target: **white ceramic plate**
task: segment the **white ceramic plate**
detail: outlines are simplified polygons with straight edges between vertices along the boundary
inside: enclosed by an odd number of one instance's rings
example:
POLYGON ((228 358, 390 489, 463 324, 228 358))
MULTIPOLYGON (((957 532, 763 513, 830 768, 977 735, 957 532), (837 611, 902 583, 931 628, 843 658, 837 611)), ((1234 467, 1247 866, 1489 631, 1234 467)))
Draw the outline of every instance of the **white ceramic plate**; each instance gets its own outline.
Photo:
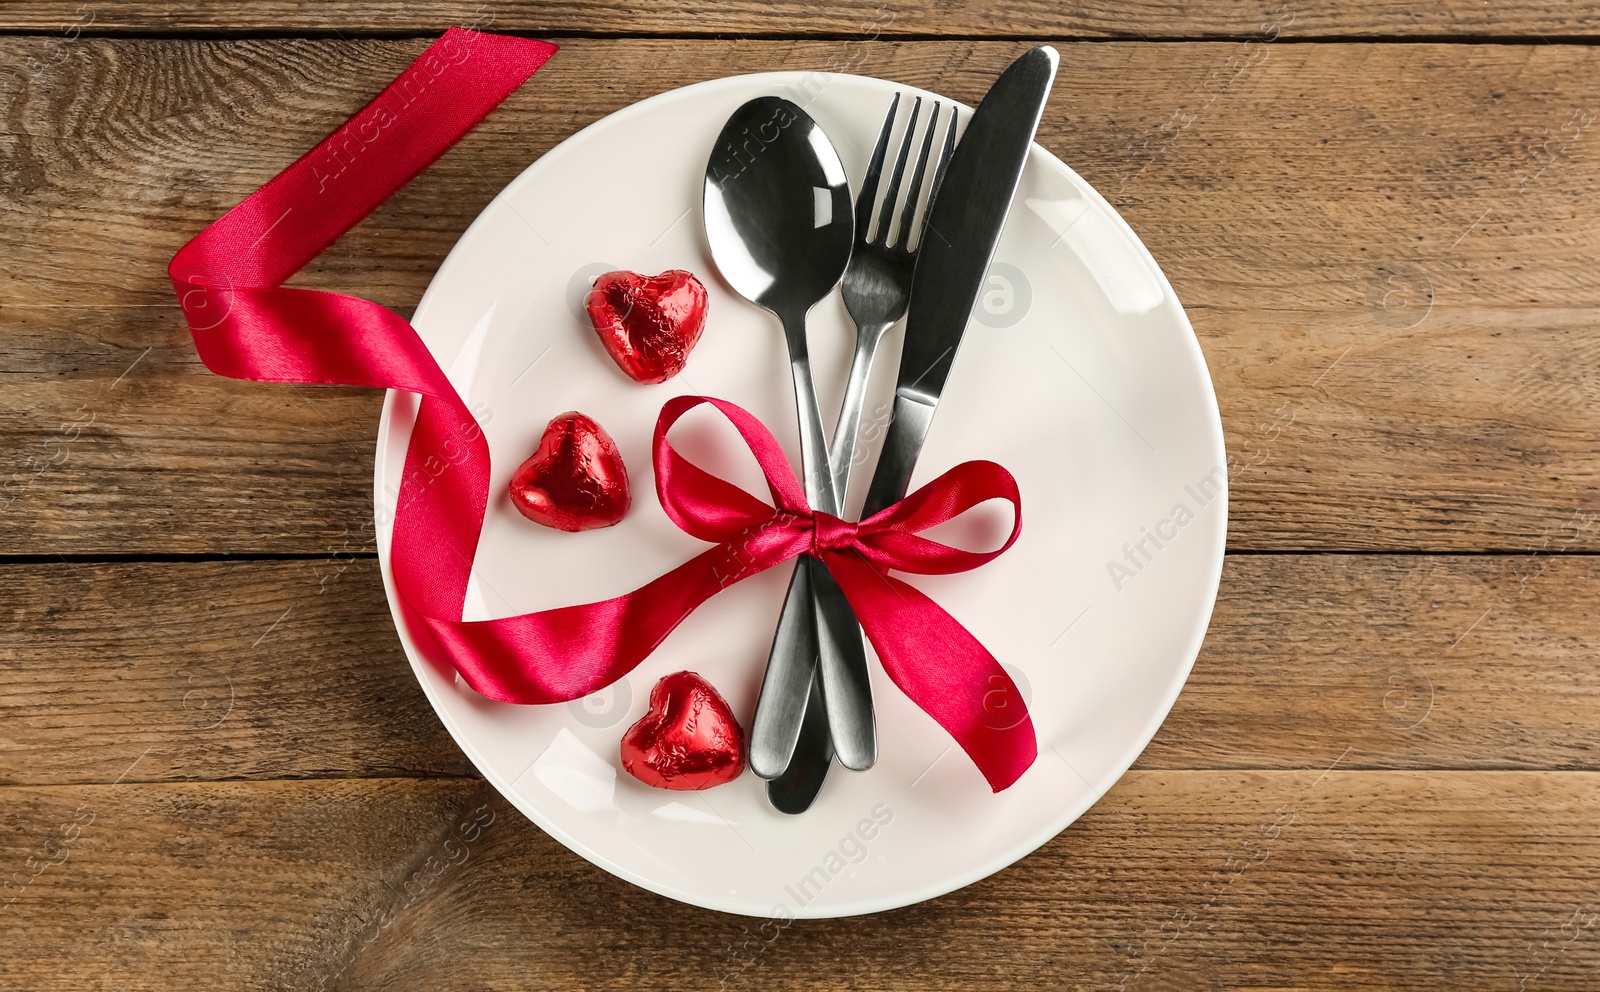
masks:
MULTIPOLYGON (((910 578, 985 642, 1025 691, 1039 736, 1039 759, 1011 790, 993 795, 963 753, 873 665, 881 760, 866 774, 834 769, 814 807, 799 817, 772 812, 753 773, 713 791, 680 793, 650 789, 621 771, 617 744, 661 675, 692 668, 719 688, 748 727, 790 566, 778 568, 727 589, 696 612, 633 674, 593 698, 559 706, 492 704, 421 658, 395 615, 416 675, 447 729, 488 780, 523 813, 574 851, 620 877, 677 900, 751 917, 826 917, 881 911, 936 897, 1007 867, 1070 825, 1130 767, 1168 712, 1196 657, 1218 588, 1226 526, 1225 456, 1218 409, 1198 342, 1164 275, 1132 231, 1093 189, 1045 149, 1033 147, 1000 246, 912 483, 914 487, 966 458, 991 458, 1008 467, 1021 485, 1025 525, 1017 545, 978 572, 910 578)), ((439 269, 413 321, 485 428, 494 465, 466 618, 481 619, 606 598, 639 586, 705 548, 673 526, 654 499, 648 441, 661 404, 672 395, 697 392, 733 400, 762 418, 798 461, 795 414, 782 335, 773 317, 736 297, 718 278, 704 243, 700 209, 704 168, 714 137, 735 107, 760 94, 784 94, 804 104, 834 141, 856 187, 896 84, 859 76, 783 73, 726 78, 658 95, 595 123, 533 163, 482 212, 439 269), (695 271, 710 290, 708 326, 684 373, 660 386, 638 386, 615 368, 580 313, 589 278, 612 268, 695 271), (634 509, 619 527, 573 535, 533 526, 510 506, 506 485, 553 415, 576 408, 596 418, 616 438, 632 477, 634 509)), ((809 336, 823 410, 837 410, 854 333, 836 294, 813 310, 809 336)), ((678 428, 674 443, 692 459, 761 494, 752 461, 713 412, 678 428)), ((390 393, 379 432, 375 482, 380 524, 391 516, 414 412, 413 396, 390 393)), ((1007 515, 1001 510, 943 527, 954 544, 997 543, 1007 515)), ((869 413, 892 393, 901 331, 893 331, 880 352, 869 413)), ((394 604, 386 527, 379 527, 383 576, 394 604)), ((861 471, 848 505, 858 509, 870 472, 861 471)))

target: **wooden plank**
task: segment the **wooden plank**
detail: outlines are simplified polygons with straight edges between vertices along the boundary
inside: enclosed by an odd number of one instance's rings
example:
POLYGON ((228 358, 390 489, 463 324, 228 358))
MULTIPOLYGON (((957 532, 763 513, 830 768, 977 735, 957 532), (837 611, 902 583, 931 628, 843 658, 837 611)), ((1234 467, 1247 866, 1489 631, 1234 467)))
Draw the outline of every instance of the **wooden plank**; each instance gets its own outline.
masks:
POLYGON ((369 3, 268 0, 243 6, 205 0, 161 3, 150 0, 124 0, 112 6, 87 8, 70 0, 12 0, 0 14, 0 29, 70 34, 72 25, 98 32, 218 33, 259 31, 357 35, 440 31, 453 25, 526 33, 800 36, 823 34, 865 39, 910 35, 925 36, 1161 39, 1165 38, 1336 37, 1413 37, 1484 36, 1528 38, 1594 35, 1595 8, 1592 3, 1525 0, 1490 7, 1472 0, 1451 0, 1420 6, 1385 0, 1356 0, 1284 3, 1274 0, 1215 5, 1149 0, 1122 3, 1094 0, 1066 5, 1037 0, 997 2, 887 3, 857 0, 822 5, 783 0, 773 3, 689 1, 665 4, 515 0, 476 4, 444 0, 412 0, 369 3))
MULTIPOLYGON (((1161 261, 1193 317, 1217 382, 1235 475, 1232 546, 1237 549, 1521 550, 1546 544, 1575 518, 1600 510, 1592 323, 1600 297, 1600 228, 1587 190, 1600 180, 1600 158, 1590 153, 1595 49, 1575 46, 1283 45, 1252 65, 1230 44, 1083 44, 1071 48, 1040 139, 1110 195, 1161 261)), ((366 522, 373 398, 214 381, 195 364, 165 284, 164 263, 184 240, 335 126, 420 50, 422 42, 81 40, 16 91, 1 135, 1 243, 11 264, 0 275, 0 428, 22 440, 0 478, 25 491, 25 511, 0 515, 0 536, 12 550, 325 552, 366 522), (99 419, 65 447, 60 426, 92 414, 99 419), (88 113, 80 101, 87 85, 111 101, 88 113)), ((721 73, 828 65, 833 43, 575 41, 458 148, 317 262, 299 281, 408 308, 469 219, 528 162, 583 125, 649 94, 721 73)), ((976 100, 1016 44, 899 43, 874 46, 855 68, 976 100)), ((0 57, 38 55, 39 39, 0 40, 0 57)), ((1566 549, 1600 551, 1600 528, 1586 528, 1566 549)))
POLYGON ((0 867, 15 873, 15 902, 0 917, 0 976, 19 988, 77 990, 113 979, 126 987, 377 988, 520 987, 593 989, 818 987, 953 990, 1000 988, 1212 988, 1336 989, 1588 988, 1600 963, 1600 845, 1592 829, 1600 782, 1593 773, 1433 773, 1344 771, 1326 772, 1132 772, 1077 824, 1016 865, 963 891, 895 913, 777 927, 675 904, 616 879, 559 846, 478 783, 377 780, 303 783, 201 783, 0 789, 9 828, 0 838, 0 867))
POLYGON ((308 967, 325 965, 335 944, 362 927, 352 911, 366 915, 390 898, 388 886, 418 852, 430 853, 452 835, 456 820, 485 800, 472 801, 483 786, 470 780, 369 780, 338 782, 145 786, 126 783, 78 789, 0 789, 7 829, 0 840, 7 906, 0 919, 11 945, 0 959, 0 977, 11 987, 42 989, 117 987, 315 988, 308 967), (25 931, 36 934, 26 950, 15 940, 25 931))
POLYGON ((1192 309, 1190 313, 1216 387, 1230 459, 1229 544, 1230 549, 1493 550, 1538 554, 1600 548, 1600 416, 1592 370, 1600 355, 1592 330, 1600 314, 1589 308, 1526 310, 1435 306, 1421 325, 1399 330, 1322 311, 1192 309))
MULTIPOLYGON (((145 754, 126 781, 473 774, 424 699, 400 651, 372 560, 6 565, 0 576, 11 597, 0 631, 0 784, 58 785, 111 782, 141 751, 145 754)), ((1318 769, 1342 754, 1341 767, 1423 769, 1539 768, 1600 769, 1600 689, 1588 675, 1600 643, 1600 560, 1589 557, 1255 556, 1230 556, 1206 643, 1177 704, 1136 768, 1318 769)))
MULTIPOLYGON (((1399 310, 1408 286, 1433 309, 1591 308, 1600 303, 1600 277, 1587 262, 1600 247, 1587 190, 1600 178, 1600 157, 1590 152, 1600 54, 1588 45, 1278 45, 1241 59, 1239 44, 1082 44, 1068 48, 1039 140, 1107 194, 1149 245, 1188 307, 1327 312, 1391 336, 1431 319, 1425 309, 1399 310)), ((0 279, 9 306, 170 304, 165 265, 181 243, 329 133, 422 50, 423 41, 256 40, 225 42, 84 39, 64 50, 63 61, 10 86, 11 107, 0 134, 9 168, 0 178, 8 267, 0 279), (86 86, 102 95, 92 114, 80 106, 86 86)), ((872 47, 864 58, 840 64, 832 42, 574 40, 480 127, 303 275, 304 284, 350 292, 393 306, 412 306, 454 240, 492 195, 529 163, 580 127, 655 93, 718 76, 764 70, 842 68, 932 88, 971 104, 1019 49, 1016 43, 905 42, 872 47)), ((15 63, 40 55, 45 43, 33 38, 4 38, 0 58, 15 63)))
POLYGON ((372 458, 382 395, 375 390, 248 383, 215 376, 200 364, 187 328, 175 307, 0 308, 0 361, 11 362, 0 376, 0 431, 8 440, 0 473, 0 531, 9 553, 345 553, 372 549, 372 458))
POLYGON ((1314 767, 1341 753, 1356 767, 1437 768, 1597 768, 1599 738, 1593 730, 1600 698, 1584 687, 1600 624, 1576 617, 1600 589, 1600 561, 1587 556, 1552 557, 1546 554, 1510 557, 1354 556, 1229 556, 1213 618, 1195 669, 1166 722, 1138 763, 1141 768, 1314 767))
POLYGON ((142 752, 127 781, 470 774, 474 771, 437 719, 404 658, 384 601, 375 560, 342 557, 306 562, 0 565, 10 602, 0 626, 0 783, 111 782, 142 752))

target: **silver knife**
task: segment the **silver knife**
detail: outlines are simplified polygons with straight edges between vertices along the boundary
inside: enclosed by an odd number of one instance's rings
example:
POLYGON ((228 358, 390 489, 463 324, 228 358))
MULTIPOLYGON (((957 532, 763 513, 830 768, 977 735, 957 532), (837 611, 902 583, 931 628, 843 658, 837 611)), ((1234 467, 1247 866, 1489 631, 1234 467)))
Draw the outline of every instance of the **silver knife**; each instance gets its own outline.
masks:
MULTIPOLYGON (((974 305, 985 280, 1060 59, 1055 49, 1042 45, 1027 52, 1004 71, 972 115, 942 178, 932 194, 913 279, 905 336, 891 420, 862 514, 864 519, 903 498, 974 305)), ((768 783, 768 798, 783 812, 798 813, 809 807, 821 785, 831 754, 831 743, 815 677, 790 767, 768 783)))
POLYGON ((1009 66, 986 95, 968 122, 932 205, 914 272, 903 348, 890 423, 862 513, 864 519, 903 497, 1009 212, 1011 202, 1055 76, 1059 57, 1055 49, 1044 45, 1030 50, 1009 66))

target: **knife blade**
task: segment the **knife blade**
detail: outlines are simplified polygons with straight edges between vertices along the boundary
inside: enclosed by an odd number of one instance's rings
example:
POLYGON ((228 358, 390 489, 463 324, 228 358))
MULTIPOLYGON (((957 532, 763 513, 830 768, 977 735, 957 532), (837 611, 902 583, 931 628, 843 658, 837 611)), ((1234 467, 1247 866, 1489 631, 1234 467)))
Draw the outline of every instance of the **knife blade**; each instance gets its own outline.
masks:
POLYGON ((979 292, 982 288, 1057 69, 1059 54, 1049 46, 1038 46, 1017 59, 1002 74, 974 111, 931 203, 914 272, 903 348, 890 422, 862 513, 864 519, 903 498, 979 292))

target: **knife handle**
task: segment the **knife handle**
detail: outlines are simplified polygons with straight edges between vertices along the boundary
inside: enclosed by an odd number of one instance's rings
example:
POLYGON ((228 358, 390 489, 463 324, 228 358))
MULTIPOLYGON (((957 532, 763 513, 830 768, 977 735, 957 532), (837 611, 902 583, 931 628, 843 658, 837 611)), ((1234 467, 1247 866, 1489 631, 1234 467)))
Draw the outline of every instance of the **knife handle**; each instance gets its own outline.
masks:
POLYGON ((768 780, 766 788, 769 803, 778 811, 788 814, 800 814, 811 806, 819 792, 834 757, 827 714, 820 679, 813 678, 799 737, 790 764, 779 777, 768 780))

